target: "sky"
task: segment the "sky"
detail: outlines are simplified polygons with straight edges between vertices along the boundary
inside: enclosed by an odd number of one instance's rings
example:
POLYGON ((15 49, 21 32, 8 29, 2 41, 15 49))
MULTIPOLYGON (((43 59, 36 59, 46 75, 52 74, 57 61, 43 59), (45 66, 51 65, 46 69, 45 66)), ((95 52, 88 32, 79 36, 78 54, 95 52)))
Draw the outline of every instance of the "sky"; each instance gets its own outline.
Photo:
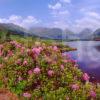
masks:
POLYGON ((20 26, 25 28, 36 27, 56 27, 64 29, 69 29, 73 31, 80 31, 84 29, 85 28, 89 28, 93 30, 100 28, 100 0, 0 0, 0 23, 13 23, 20 26))

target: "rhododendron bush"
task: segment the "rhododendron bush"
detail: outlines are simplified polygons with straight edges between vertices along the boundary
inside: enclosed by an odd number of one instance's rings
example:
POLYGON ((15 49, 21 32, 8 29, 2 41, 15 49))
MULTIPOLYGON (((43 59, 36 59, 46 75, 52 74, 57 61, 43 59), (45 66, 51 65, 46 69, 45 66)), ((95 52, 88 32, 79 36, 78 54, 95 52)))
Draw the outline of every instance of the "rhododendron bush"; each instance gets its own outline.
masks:
POLYGON ((90 81, 90 77, 87 73, 83 73, 78 67, 78 65, 76 61, 72 60, 70 56, 66 53, 63 52, 71 50, 69 47, 61 46, 56 43, 47 43, 44 41, 30 42, 26 43, 21 41, 21 39, 19 42, 14 40, 9 42, 5 42, 0 45, 0 87, 8 89, 12 92, 18 95, 19 99, 20 100, 69 100, 87 100, 87 99, 91 100, 100 99, 100 92, 99 85, 91 83, 90 81))

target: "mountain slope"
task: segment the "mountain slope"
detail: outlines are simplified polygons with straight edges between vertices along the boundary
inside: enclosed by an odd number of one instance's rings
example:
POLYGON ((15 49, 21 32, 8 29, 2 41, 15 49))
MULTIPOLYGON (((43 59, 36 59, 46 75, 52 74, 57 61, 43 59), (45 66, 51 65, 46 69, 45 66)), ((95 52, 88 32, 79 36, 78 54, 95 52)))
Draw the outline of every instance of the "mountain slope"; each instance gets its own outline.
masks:
POLYGON ((61 29, 57 28, 49 28, 39 27, 35 27, 33 28, 32 28, 29 30, 32 35, 35 35, 42 38, 56 39, 62 39, 62 35, 63 31, 61 29))
POLYGON ((92 30, 87 28, 83 30, 78 34, 76 34, 70 30, 68 29, 63 30, 59 28, 53 28, 39 27, 35 27, 31 28, 28 30, 25 29, 17 25, 10 23, 6 24, 4 23, 0 23, 0 35, 5 34, 3 33, 9 32, 11 34, 25 36, 31 36, 43 38, 50 39, 55 39, 62 40, 60 39, 67 40, 78 40, 76 39, 81 40, 88 40, 99 39, 100 41, 100 29, 98 29, 94 32, 92 32, 92 30))
POLYGON ((0 31, 8 31, 12 33, 13 34, 26 35, 28 34, 28 31, 25 29, 17 25, 10 23, 6 24, 4 23, 0 23, 0 31))
POLYGON ((67 28, 64 32, 66 36, 65 35, 66 39, 73 40, 79 39, 78 38, 77 34, 76 34, 70 30, 68 29, 67 28))
POLYGON ((83 40, 85 39, 89 40, 87 39, 92 39, 93 38, 92 34, 92 30, 88 28, 85 28, 85 29, 81 31, 78 35, 79 38, 83 40))
POLYGON ((93 39, 98 40, 100 40, 100 28, 96 30, 93 34, 93 39))

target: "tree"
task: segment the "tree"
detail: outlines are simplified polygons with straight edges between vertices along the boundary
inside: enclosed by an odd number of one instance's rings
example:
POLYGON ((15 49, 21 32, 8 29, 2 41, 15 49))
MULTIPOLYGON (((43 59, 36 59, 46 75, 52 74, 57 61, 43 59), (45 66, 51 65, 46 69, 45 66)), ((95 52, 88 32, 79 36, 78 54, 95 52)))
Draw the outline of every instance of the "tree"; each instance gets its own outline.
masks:
POLYGON ((10 41, 12 39, 10 38, 11 32, 9 30, 6 34, 6 38, 5 36, 6 41, 10 41))

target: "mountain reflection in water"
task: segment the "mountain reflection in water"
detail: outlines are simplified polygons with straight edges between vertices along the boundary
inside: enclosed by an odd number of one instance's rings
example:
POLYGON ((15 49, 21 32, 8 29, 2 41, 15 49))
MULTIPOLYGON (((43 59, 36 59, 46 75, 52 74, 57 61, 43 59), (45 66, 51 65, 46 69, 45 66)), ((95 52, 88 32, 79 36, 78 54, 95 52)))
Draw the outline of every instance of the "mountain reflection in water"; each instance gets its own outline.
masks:
POLYGON ((72 58, 76 60, 77 60, 81 70, 84 72, 88 73, 91 77, 91 80, 94 81, 99 81, 100 83, 100 41, 75 41, 77 42, 73 41, 75 42, 66 42, 63 44, 69 45, 69 46, 77 48, 77 51, 72 51, 67 53, 71 54, 72 58))

